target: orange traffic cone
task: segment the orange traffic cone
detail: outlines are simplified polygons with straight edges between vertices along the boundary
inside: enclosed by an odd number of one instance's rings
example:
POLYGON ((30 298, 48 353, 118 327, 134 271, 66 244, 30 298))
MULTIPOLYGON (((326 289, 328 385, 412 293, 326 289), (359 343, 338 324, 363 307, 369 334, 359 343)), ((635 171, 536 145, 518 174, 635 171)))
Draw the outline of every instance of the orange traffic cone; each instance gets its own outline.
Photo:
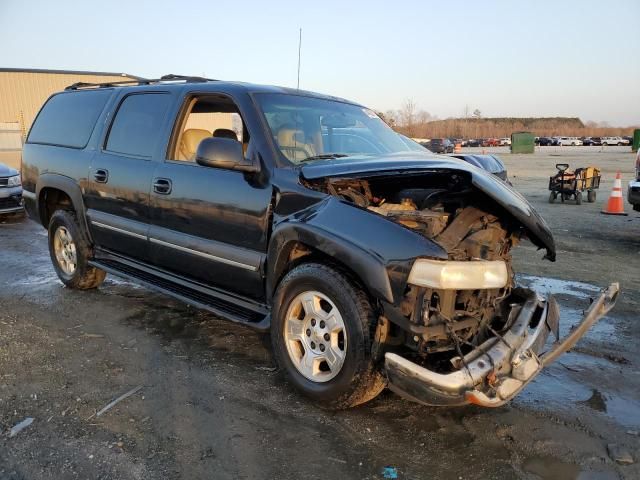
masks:
POLYGON ((605 210, 601 211, 601 213, 611 215, 628 215, 624 211, 624 205, 622 191, 621 180, 621 176, 620 172, 618 172, 615 179, 613 189, 609 199, 605 210))

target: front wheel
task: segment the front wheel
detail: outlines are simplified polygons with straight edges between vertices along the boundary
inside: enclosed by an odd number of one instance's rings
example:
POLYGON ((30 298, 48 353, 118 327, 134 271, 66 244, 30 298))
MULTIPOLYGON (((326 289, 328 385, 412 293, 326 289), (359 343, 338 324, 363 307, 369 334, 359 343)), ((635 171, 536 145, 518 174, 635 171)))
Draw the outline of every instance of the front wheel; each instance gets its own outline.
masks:
POLYGON ((596 191, 594 190, 589 190, 587 194, 587 199, 589 203, 594 203, 596 200, 596 191))
POLYGON ((274 352, 278 365, 283 369, 294 387, 325 408, 336 409, 348 408, 369 401, 379 394, 385 386, 384 378, 374 361, 372 354, 372 345, 377 318, 366 294, 337 270, 320 264, 310 263, 300 265, 288 273, 281 282, 274 296, 271 335, 274 352))
POLYGON ((48 232, 50 256, 55 270, 59 278, 67 287, 77 289, 89 289, 98 287, 104 280, 107 273, 90 265, 88 263, 91 254, 91 248, 81 228, 74 212, 63 210, 58 210, 51 216, 48 232))

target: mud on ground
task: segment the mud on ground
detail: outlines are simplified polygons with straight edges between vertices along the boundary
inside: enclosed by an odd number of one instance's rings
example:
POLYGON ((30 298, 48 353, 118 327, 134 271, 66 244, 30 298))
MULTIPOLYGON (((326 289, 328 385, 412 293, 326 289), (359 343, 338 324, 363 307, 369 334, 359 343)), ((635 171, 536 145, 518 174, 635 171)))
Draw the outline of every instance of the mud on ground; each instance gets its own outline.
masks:
POLYGON ((598 289, 617 279, 624 289, 618 306, 572 351, 547 370, 510 405, 493 410, 476 408, 430 408, 410 403, 388 392, 361 408, 335 413, 323 411, 296 394, 273 367, 268 338, 111 276, 97 291, 78 292, 65 289, 55 276, 48 257, 45 231, 30 221, 0 221, 0 479, 99 478, 107 479, 254 478, 383 478, 383 468, 393 467, 399 478, 485 479, 540 478, 640 478, 640 367, 638 315, 640 300, 640 214, 610 218, 599 214, 618 168, 628 180, 632 171, 632 155, 612 148, 605 153, 566 148, 561 151, 546 150, 533 156, 504 156, 512 181, 542 213, 555 232, 560 254, 556 264, 541 261, 542 253, 525 243, 516 250, 515 263, 521 281, 558 294, 566 332, 598 289), (572 164, 600 164, 605 178, 596 204, 548 205, 547 179, 555 163, 566 159, 572 164), (143 388, 99 417, 94 414, 118 396, 138 386, 143 388), (612 444, 635 461, 632 465, 617 464, 612 444), (29 416, 33 423, 11 438, 8 430, 29 416))

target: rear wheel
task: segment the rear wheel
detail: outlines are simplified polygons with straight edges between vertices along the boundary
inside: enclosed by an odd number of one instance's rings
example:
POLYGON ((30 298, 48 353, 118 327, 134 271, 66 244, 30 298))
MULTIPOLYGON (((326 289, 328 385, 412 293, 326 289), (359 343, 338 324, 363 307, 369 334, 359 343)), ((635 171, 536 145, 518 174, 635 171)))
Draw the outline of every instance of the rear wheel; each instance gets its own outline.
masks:
POLYGON ((551 193, 550 191, 549 200, 548 198, 549 203, 554 203, 554 202, 556 199, 556 193, 552 191, 551 193))
POLYGON ((577 192, 575 195, 576 204, 579 205, 583 204, 582 203, 582 192, 577 192))
POLYGON ((272 343, 277 362, 295 387, 323 407, 334 409, 348 408, 371 400, 381 392, 385 385, 384 378, 372 359, 372 342, 376 317, 366 294, 337 270, 318 264, 311 263, 298 266, 288 273, 279 285, 273 300, 274 307, 271 330, 272 343))
POLYGON ((594 203, 596 200, 596 194, 595 190, 590 190, 587 195, 587 199, 589 203, 594 203))
POLYGON ((635 211, 639 211, 640 213, 640 204, 634 204, 633 206, 633 210, 635 211))
POLYGON ((50 256, 55 270, 59 278, 67 287, 77 289, 89 289, 98 287, 106 277, 106 272, 89 265, 88 261, 91 255, 91 247, 78 222, 76 214, 70 211, 62 210, 57 210, 51 217, 48 231, 50 256))

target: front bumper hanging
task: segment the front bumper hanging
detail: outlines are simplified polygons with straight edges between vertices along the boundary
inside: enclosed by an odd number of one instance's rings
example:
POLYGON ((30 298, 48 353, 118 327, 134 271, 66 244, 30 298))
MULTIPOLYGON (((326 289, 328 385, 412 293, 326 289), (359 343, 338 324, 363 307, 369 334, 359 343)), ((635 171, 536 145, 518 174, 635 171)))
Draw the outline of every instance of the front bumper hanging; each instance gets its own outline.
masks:
POLYGON ((474 404, 487 407, 497 407, 504 404, 516 395, 545 367, 555 360, 563 353, 572 348, 594 323, 608 313, 615 304, 619 291, 619 283, 613 283, 601 293, 585 312, 582 321, 562 340, 558 339, 560 314, 558 304, 553 296, 543 299, 533 292, 523 304, 512 311, 516 317, 510 329, 500 337, 491 338, 456 362, 457 370, 447 374, 439 374, 391 352, 385 353, 385 368, 391 390, 414 401, 434 406, 474 404), (549 332, 554 332, 556 339, 549 350, 544 350, 549 332))

